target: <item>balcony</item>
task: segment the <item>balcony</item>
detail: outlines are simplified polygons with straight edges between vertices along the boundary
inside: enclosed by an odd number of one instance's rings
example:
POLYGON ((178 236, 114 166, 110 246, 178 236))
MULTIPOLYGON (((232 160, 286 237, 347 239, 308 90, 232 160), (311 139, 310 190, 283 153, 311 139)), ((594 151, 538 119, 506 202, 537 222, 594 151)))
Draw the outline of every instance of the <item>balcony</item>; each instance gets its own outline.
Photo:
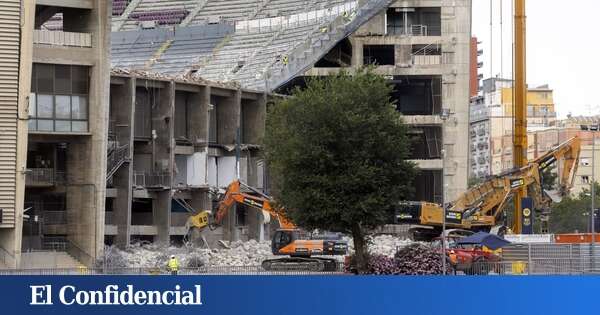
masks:
POLYGON ((134 172, 134 185, 138 187, 155 188, 167 188, 171 187, 171 183, 170 174, 166 172, 159 173, 155 172, 147 173, 149 172, 134 172))
POLYGON ((92 48, 92 41, 91 34, 87 33, 71 32, 58 31, 42 30, 34 30, 33 35, 33 43, 36 44, 58 46, 77 47, 81 47, 92 48))
POLYGON ((65 173, 56 171, 52 168, 31 168, 27 169, 26 176, 26 186, 33 187, 52 187, 58 184, 65 182, 65 173))
POLYGON ((441 55, 416 55, 412 56, 412 61, 413 65, 421 66, 434 65, 440 65, 442 64, 441 59, 441 55))

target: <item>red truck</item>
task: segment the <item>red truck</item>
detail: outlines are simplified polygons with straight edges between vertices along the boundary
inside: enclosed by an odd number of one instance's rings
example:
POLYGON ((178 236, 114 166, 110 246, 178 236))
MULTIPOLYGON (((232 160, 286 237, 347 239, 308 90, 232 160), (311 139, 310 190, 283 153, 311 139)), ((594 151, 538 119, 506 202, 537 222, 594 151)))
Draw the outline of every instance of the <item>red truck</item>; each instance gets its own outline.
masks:
MULTIPOLYGON (((480 275, 487 275, 493 268, 494 264, 490 264, 490 262, 496 262, 500 261, 500 256, 491 251, 483 249, 481 245, 463 244, 457 244, 456 241, 462 237, 460 236, 446 236, 447 247, 446 250, 447 260, 452 266, 455 272, 464 272, 465 274, 480 275)), ((434 239, 434 245, 441 249, 441 237, 434 239)))

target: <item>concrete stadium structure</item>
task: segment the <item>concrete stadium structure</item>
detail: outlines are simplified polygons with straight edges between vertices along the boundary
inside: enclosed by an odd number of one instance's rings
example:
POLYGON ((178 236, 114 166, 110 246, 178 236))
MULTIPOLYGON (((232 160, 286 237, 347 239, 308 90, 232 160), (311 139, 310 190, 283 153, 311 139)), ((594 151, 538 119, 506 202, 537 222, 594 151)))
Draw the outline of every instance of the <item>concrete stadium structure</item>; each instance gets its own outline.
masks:
MULTIPOLYGON (((0 12, 11 17, 12 27, 0 33, 0 42, 15 48, 3 75, 1 90, 11 102, 0 111, 0 121, 7 132, 0 135, 0 184, 2 215, 0 226, 0 267, 61 267, 79 263, 91 265, 102 255, 105 243, 125 246, 136 240, 164 243, 180 243, 186 231, 185 224, 189 208, 201 210, 214 208, 213 192, 237 177, 260 189, 268 189, 268 176, 259 151, 270 92, 284 93, 308 76, 323 76, 372 64, 396 86, 392 97, 414 132, 413 158, 422 170, 414 199, 441 202, 445 179, 447 201, 467 187, 469 82, 470 0, 372 0, 368 1, 266 0, 113 0, 37 0, 37 5, 19 6, 19 0, 0 0, 0 12), (47 261, 47 251, 64 255, 47 261)), ((210 240, 263 239, 269 237, 269 226, 264 224, 262 214, 238 206, 229 214, 222 229, 212 232, 210 240)))

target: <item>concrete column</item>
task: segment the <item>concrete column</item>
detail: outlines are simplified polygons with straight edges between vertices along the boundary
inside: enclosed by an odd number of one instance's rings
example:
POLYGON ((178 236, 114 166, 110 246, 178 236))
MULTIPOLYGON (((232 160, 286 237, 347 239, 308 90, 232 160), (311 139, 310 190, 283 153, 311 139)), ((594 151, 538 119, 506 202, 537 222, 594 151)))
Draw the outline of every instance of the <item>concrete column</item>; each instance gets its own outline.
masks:
POLYGON ((411 57, 412 49, 412 45, 395 45, 395 65, 398 66, 404 66, 408 65, 412 63, 411 57))
POLYGON ((172 197, 171 188, 173 179, 174 161, 174 149, 175 145, 174 136, 174 116, 175 86, 175 82, 166 82, 164 88, 157 90, 159 102, 153 113, 153 128, 155 135, 153 153, 154 159, 153 172, 165 175, 166 182, 161 184, 168 186, 166 190, 157 192, 156 197, 153 201, 153 222, 157 229, 156 243, 169 244, 171 209, 171 201, 172 197))
MULTIPOLYGON (((156 172, 172 174, 174 162, 174 104, 175 86, 173 82, 165 82, 164 88, 156 89, 155 92, 159 94, 157 97, 159 101, 152 113, 152 126, 155 138, 153 151, 154 159, 153 171, 156 172)), ((169 187, 171 182, 169 180, 169 187)))
POLYGON ((352 51, 353 49, 352 58, 352 67, 359 67, 363 66, 364 62, 364 59, 363 42, 354 37, 350 37, 350 41, 352 45, 352 51))
POLYGON ((243 121, 242 125, 243 127, 242 134, 243 136, 242 143, 249 144, 260 144, 264 137, 266 113, 266 94, 260 94, 256 100, 242 100, 241 106, 243 107, 242 112, 244 116, 239 118, 243 121))
MULTIPOLYGON (((134 119, 136 87, 135 78, 127 78, 124 85, 113 85, 111 90, 114 113, 111 113, 111 118, 115 119, 117 140, 119 141, 119 145, 129 144, 128 157, 129 161, 133 161, 133 143, 134 119)), ((133 163, 129 162, 122 166, 113 176, 113 183, 118 192, 114 202, 114 219, 118 229, 118 233, 115 239, 116 245, 122 248, 130 244, 131 232, 131 211, 132 197, 133 175, 133 163)))
POLYGON ((89 265, 93 263, 96 258, 102 255, 104 244, 104 238, 106 171, 107 138, 109 111, 110 67, 109 49, 110 45, 110 2, 95 0, 94 7, 87 18, 85 28, 92 33, 93 56, 93 65, 90 69, 89 99, 88 103, 89 127, 90 136, 83 136, 69 143, 68 156, 67 200, 68 222, 68 238, 74 246, 71 250, 72 254, 83 263, 89 265))
POLYGON ((194 146, 202 148, 208 144, 208 127, 210 96, 210 86, 200 86, 200 91, 192 94, 190 98, 191 106, 189 106, 189 116, 188 120, 190 128, 189 127, 190 138, 194 145, 194 146))
POLYGON ((166 190, 164 191, 156 192, 156 197, 153 201, 153 223, 157 229, 157 235, 154 241, 156 243, 165 245, 169 243, 170 238, 171 214, 171 199, 172 195, 170 190, 166 190))
POLYGON ((97 240, 98 234, 102 234, 102 240, 104 236, 104 208, 98 209, 97 207, 98 199, 104 198, 100 191, 101 190, 95 181, 98 170, 93 164, 92 160, 93 142, 88 139, 82 139, 79 141, 70 142, 67 152, 67 173, 66 196, 67 218, 67 236, 70 242, 75 246, 73 254, 79 261, 87 265, 91 264, 96 257, 98 248, 97 240), (98 218, 98 213, 102 214, 102 218, 98 218))
POLYGON ((237 129, 240 125, 241 99, 241 90, 232 91, 233 95, 231 97, 223 98, 223 101, 219 102, 217 111, 218 129, 218 144, 234 144, 236 141, 236 137, 237 129))

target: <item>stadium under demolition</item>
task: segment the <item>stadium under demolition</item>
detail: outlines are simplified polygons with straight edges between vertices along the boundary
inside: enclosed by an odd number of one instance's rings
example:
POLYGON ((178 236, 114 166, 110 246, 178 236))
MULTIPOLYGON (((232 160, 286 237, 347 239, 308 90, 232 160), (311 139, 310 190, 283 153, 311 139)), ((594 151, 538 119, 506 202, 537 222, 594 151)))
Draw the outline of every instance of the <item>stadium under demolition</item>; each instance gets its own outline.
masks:
MULTIPOLYGON (((274 190, 263 149, 267 108, 296 88, 305 86, 308 79, 335 75, 344 70, 350 73, 369 65, 395 88, 390 96, 408 126, 412 144, 410 160, 419 170, 409 202, 398 206, 388 225, 370 232, 368 274, 573 274, 599 271, 600 251, 586 243, 591 235, 522 235, 518 222, 515 235, 502 237, 500 200, 508 200, 526 187, 538 189, 540 174, 552 163, 559 164, 559 191, 569 191, 579 155, 581 142, 576 136, 554 146, 521 166, 469 188, 469 99, 478 95, 477 40, 471 39, 471 0, 438 1, 350 0, 266 0, 262 1, 196 0, 96 0, 82 1, 60 0, 29 1, 1 0, 0 11, 6 19, 0 46, 7 47, 0 73, 0 94, 5 98, 0 115, 0 244, 0 273, 103 274, 198 273, 357 272, 352 267, 354 244, 347 234, 304 231, 288 219, 270 195, 274 190), (481 231, 500 232, 482 236, 481 231)), ((121 302, 122 293, 127 303, 138 296, 132 287, 118 294, 116 288, 93 294, 67 287, 64 291, 73 303, 121 302)), ((200 292, 176 289, 168 300, 146 293, 146 302, 199 303, 200 292)), ((523 222, 531 223, 531 212, 522 211, 523 222)))

